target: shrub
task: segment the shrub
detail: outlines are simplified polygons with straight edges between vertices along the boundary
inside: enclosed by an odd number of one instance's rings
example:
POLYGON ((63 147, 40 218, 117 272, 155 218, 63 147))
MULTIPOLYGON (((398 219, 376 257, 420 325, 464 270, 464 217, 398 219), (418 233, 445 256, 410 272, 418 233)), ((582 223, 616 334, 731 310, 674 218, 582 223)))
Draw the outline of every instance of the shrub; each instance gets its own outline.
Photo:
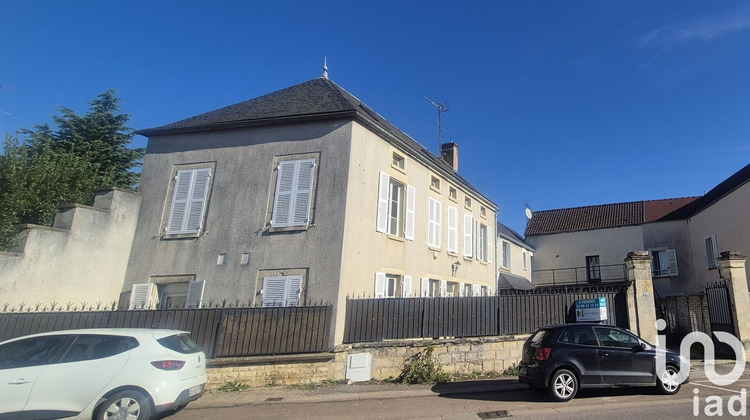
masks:
POLYGON ((249 385, 235 381, 233 381, 224 384, 218 388, 218 391, 223 392, 232 392, 241 391, 249 388, 249 385))
POLYGON ((441 366, 433 358, 433 353, 434 349, 429 345, 424 351, 419 352, 407 359, 400 375, 396 380, 398 382, 403 382, 411 384, 444 383, 449 382, 453 379, 451 375, 443 371, 441 366))

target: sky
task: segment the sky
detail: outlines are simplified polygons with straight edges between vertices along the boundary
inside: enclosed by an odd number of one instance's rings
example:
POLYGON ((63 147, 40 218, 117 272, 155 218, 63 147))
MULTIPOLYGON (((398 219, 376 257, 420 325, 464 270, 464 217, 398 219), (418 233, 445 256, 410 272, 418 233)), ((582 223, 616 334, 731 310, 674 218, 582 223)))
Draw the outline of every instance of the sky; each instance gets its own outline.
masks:
MULTIPOLYGON (((750 162, 750 3, 739 1, 439 1, 210 1, 5 0, 0 15, 0 135, 52 121, 61 105, 84 115, 96 95, 115 88, 133 129, 157 127, 320 77, 325 56, 330 78, 434 153, 438 152, 437 110, 424 96, 449 105, 442 117, 445 140, 459 144, 459 173, 500 207, 499 221, 523 234, 526 203, 534 211, 601 204, 702 195, 750 162)), ((147 139, 137 135, 132 147, 144 147, 147 139)))

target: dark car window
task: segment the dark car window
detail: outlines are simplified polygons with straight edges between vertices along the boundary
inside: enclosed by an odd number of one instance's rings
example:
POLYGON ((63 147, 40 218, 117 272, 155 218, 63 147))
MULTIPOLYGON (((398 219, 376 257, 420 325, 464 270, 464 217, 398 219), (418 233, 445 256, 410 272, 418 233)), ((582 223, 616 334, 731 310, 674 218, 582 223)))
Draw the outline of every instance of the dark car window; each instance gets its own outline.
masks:
POLYGON ((51 363, 55 355, 63 346, 70 336, 66 335, 56 335, 40 337, 30 338, 17 341, 0 346, 0 369, 8 369, 35 366, 51 363))
POLYGON ((200 351, 200 349, 192 339, 186 334, 178 334, 176 335, 168 336, 157 340, 161 345, 171 350, 181 353, 185 354, 196 353, 200 351))
POLYGON ((566 329, 561 335, 558 341, 566 343, 596 346, 598 343, 590 326, 579 326, 577 327, 571 327, 566 329))
POLYGON ((116 355, 137 347, 139 344, 135 338, 127 336, 93 335, 79 335, 62 358, 61 363, 99 359, 116 355))
POLYGON ((538 346, 541 345, 542 341, 547 333, 548 331, 544 329, 540 329, 529 339, 530 343, 531 343, 538 346))
POLYGON ((631 348, 641 343, 635 336, 618 329, 602 327, 595 327, 594 329, 601 346, 606 347, 631 348))

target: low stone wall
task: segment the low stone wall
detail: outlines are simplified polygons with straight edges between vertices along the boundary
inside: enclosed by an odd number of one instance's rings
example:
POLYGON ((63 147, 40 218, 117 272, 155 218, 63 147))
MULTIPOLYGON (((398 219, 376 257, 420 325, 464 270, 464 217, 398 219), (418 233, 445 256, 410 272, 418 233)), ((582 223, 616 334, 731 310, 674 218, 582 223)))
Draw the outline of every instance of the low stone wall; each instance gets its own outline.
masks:
POLYGON ((332 352, 323 354, 217 359, 209 361, 209 374, 208 389, 214 389, 228 382, 244 383, 252 387, 258 387, 278 385, 301 385, 326 381, 338 381, 345 380, 348 359, 349 355, 367 353, 371 354, 371 379, 382 380, 399 375, 407 359, 431 346, 435 357, 445 372, 466 375, 473 373, 499 373, 519 363, 523 344, 528 335, 507 336, 461 339, 416 340, 391 341, 376 343, 362 343, 337 346, 332 352))

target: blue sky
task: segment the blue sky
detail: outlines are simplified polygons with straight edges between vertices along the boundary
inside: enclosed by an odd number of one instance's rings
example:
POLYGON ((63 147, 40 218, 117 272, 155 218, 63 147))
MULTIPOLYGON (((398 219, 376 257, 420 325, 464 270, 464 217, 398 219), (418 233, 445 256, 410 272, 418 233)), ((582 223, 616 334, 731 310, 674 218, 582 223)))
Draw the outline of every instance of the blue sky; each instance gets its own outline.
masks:
MULTIPOLYGON (((445 139, 459 143, 460 173, 501 207, 500 221, 522 233, 525 225, 524 202, 537 210, 652 199, 701 195, 750 162, 750 3, 737 1, 379 1, 375 2, 133 1, 11 1, 4 1, 0 20, 0 135, 50 121, 60 105, 83 114, 96 95, 111 88, 118 89, 124 112, 132 115, 130 126, 137 129, 153 127, 252 98, 320 76, 324 56, 328 58, 329 77, 435 153, 438 145, 435 108, 422 95, 448 103, 451 109, 443 115, 445 139)), ((138 137, 133 146, 145 146, 145 138, 138 137)))

